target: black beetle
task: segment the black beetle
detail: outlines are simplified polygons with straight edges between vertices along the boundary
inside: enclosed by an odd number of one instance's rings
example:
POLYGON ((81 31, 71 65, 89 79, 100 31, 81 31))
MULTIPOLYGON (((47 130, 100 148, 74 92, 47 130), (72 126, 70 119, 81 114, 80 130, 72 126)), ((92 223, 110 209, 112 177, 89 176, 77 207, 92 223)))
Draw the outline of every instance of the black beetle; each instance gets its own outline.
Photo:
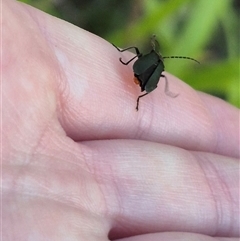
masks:
POLYGON ((166 76, 161 73, 166 69, 163 62, 165 58, 179 58, 192 60, 198 63, 200 63, 194 59, 189 57, 179 56, 170 56, 164 57, 160 54, 159 49, 159 44, 154 35, 151 39, 151 43, 152 49, 149 54, 142 54, 137 47, 129 47, 121 50, 117 46, 113 45, 119 52, 123 52, 130 49, 135 49, 136 54, 133 58, 126 62, 123 62, 121 57, 119 59, 122 64, 127 65, 136 58, 139 58, 133 63, 134 81, 137 84, 141 86, 141 92, 145 91, 147 92, 139 96, 138 95, 136 109, 138 112, 139 103, 139 99, 148 94, 158 87, 157 86, 161 76, 165 78, 165 93, 169 96, 174 98, 179 95, 173 93, 168 90, 168 81, 166 76))

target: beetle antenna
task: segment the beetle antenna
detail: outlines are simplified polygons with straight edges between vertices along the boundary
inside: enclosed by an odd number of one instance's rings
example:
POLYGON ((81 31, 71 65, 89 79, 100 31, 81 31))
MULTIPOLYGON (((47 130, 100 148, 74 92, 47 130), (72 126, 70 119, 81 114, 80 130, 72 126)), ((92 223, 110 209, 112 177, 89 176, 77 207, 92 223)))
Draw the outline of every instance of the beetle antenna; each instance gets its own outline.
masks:
POLYGON ((197 62, 199 65, 200 63, 200 62, 193 58, 182 56, 165 56, 167 57, 163 57, 163 59, 168 58, 176 58, 187 59, 197 62))

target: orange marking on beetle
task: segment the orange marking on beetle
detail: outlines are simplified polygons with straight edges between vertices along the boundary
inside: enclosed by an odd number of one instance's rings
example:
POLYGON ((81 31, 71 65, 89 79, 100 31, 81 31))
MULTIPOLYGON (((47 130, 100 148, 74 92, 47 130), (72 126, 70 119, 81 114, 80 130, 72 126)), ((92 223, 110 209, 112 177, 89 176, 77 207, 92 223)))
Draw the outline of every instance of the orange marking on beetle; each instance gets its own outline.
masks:
POLYGON ((134 78, 134 82, 135 84, 140 85, 140 81, 135 77, 134 78))

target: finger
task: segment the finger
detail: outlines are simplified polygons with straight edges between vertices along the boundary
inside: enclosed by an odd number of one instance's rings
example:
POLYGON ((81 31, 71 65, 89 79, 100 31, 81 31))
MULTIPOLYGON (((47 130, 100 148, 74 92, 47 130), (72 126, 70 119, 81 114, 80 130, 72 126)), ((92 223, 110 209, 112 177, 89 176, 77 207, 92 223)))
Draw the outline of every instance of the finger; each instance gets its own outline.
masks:
MULTIPOLYGON (((160 81, 158 89, 142 99, 139 113, 134 110, 139 90, 132 81, 133 75, 131 66, 124 66, 118 61, 119 53, 111 44, 91 34, 65 22, 47 15, 32 8, 27 8, 31 16, 31 24, 43 34, 36 40, 27 42, 32 43, 37 43, 30 49, 38 51, 42 54, 39 65, 48 70, 46 73, 40 72, 45 81, 39 81, 38 62, 30 68, 31 75, 26 77, 31 81, 35 81, 42 84, 47 82, 46 86, 50 85, 52 90, 59 91, 52 97, 56 104, 52 105, 52 100, 46 99, 44 93, 36 99, 45 99, 47 108, 54 107, 49 111, 54 111, 57 104, 58 108, 57 114, 61 124, 68 136, 75 140, 106 139, 116 139, 120 138, 149 140, 178 146, 186 149, 207 151, 234 157, 239 155, 238 150, 239 144, 237 131, 239 127, 238 121, 239 110, 211 97, 208 98, 199 94, 182 82, 172 76, 168 76, 170 90, 179 94, 178 98, 172 99, 164 94, 163 82, 160 81), (227 111, 230 116, 230 120, 225 116, 215 113, 211 106, 213 102, 215 107, 223 112, 227 111), (56 82, 51 81, 54 77, 56 82), (229 129, 229 121, 231 126, 229 129)), ((23 14, 13 15, 12 21, 19 23, 19 16, 25 18, 26 12, 23 14)), ((22 50, 21 56, 28 56, 30 60, 35 55, 33 51, 27 55, 22 50)), ((18 44, 20 49, 24 50, 27 43, 23 41, 18 44)), ((29 29, 25 29, 26 36, 36 36, 29 33, 29 29)), ((128 59, 129 54, 123 52, 122 56, 128 59)), ((23 73, 15 72, 15 77, 23 73)), ((26 64, 22 69, 30 67, 26 64)))
POLYGON ((203 93, 200 93, 200 97, 205 104, 208 108, 210 115, 214 124, 214 128, 213 133, 215 132, 216 137, 215 142, 214 152, 221 154, 239 158, 240 156, 240 149, 239 134, 240 130, 239 119, 240 113, 238 109, 221 100, 217 98, 211 98, 213 97, 203 93))
POLYGON ((125 52, 120 54, 111 44, 99 38, 62 21, 45 16, 46 21, 45 28, 55 52, 66 75, 67 86, 62 95, 64 106, 62 110, 61 120, 65 130, 69 136, 75 140, 101 139, 112 138, 124 138, 148 140, 179 146, 187 149, 208 151, 231 156, 237 156, 239 144, 237 135, 239 110, 217 99, 198 93, 171 75, 168 76, 171 91, 180 95, 174 99, 165 95, 162 81, 160 81, 158 89, 142 99, 139 113, 135 111, 136 99, 140 92, 138 87, 134 85, 131 66, 124 66, 118 61, 119 57, 130 59, 130 55, 125 52), (216 112, 212 107, 212 103, 220 111, 216 112), (228 115, 220 114, 228 112, 228 115))
POLYGON ((122 239, 118 239, 118 241, 144 241, 148 240, 155 241, 163 240, 172 241, 237 241, 240 239, 238 238, 216 237, 212 237, 205 235, 195 233, 177 232, 165 232, 161 233, 156 233, 148 234, 137 236, 122 239))
POLYGON ((218 236, 237 237, 239 234, 239 208, 238 204, 239 192, 239 165, 237 160, 213 154, 198 152, 189 152, 185 150, 160 144, 138 141, 112 141, 89 142, 85 143, 91 150, 91 154, 85 152, 85 156, 90 157, 86 161, 91 171, 100 185, 104 197, 106 197, 106 207, 108 216, 112 223, 112 229, 110 233, 110 237, 117 238, 145 233, 172 231, 193 232, 213 236, 218 236))

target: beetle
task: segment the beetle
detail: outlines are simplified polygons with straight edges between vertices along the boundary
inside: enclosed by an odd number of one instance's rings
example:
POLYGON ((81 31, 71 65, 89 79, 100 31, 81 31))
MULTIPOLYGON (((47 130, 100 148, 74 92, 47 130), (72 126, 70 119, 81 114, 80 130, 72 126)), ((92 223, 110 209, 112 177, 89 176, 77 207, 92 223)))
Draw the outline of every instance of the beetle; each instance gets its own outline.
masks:
POLYGON ((151 39, 151 44, 152 50, 146 54, 142 54, 137 47, 132 46, 124 49, 120 49, 113 44, 113 45, 119 52, 123 52, 130 49, 135 49, 136 55, 127 62, 122 62, 122 58, 118 58, 123 65, 127 65, 135 59, 137 58, 133 65, 134 78, 134 82, 140 86, 142 92, 147 92, 137 97, 137 101, 136 109, 138 112, 139 106, 139 100, 157 88, 158 83, 161 77, 165 77, 165 94, 173 98, 177 97, 179 95, 173 93, 169 91, 168 86, 168 81, 166 76, 161 73, 165 70, 164 59, 169 58, 179 58, 192 60, 198 63, 198 61, 192 58, 183 56, 169 56, 163 57, 159 51, 159 44, 157 40, 154 34, 151 39))

